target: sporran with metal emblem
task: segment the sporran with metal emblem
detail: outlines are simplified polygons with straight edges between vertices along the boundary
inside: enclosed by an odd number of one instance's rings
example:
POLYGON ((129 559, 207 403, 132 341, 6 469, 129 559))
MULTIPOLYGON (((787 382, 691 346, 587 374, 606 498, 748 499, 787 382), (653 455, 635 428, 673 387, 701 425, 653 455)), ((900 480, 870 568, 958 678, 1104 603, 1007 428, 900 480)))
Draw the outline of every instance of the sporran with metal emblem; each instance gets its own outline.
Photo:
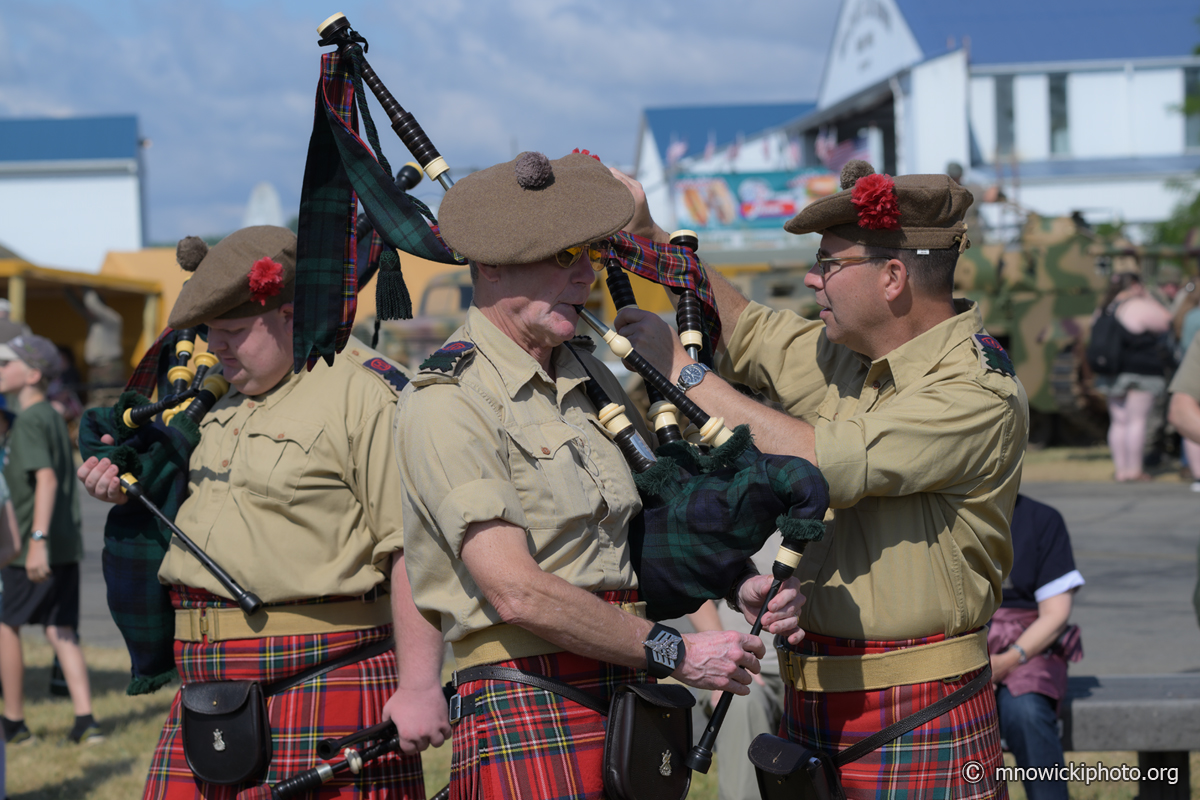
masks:
POLYGON ((687 688, 679 684, 643 683, 622 685, 613 696, 609 708, 605 742, 604 775, 605 796, 614 800, 681 800, 688 794, 692 771, 683 763, 692 744, 691 708, 695 700, 687 688))
POLYGON ((256 681, 217 681, 186 684, 181 689, 181 722, 184 751, 189 768, 202 781, 217 785, 231 785, 259 779, 269 766, 272 754, 272 740, 266 702, 262 686, 256 681))

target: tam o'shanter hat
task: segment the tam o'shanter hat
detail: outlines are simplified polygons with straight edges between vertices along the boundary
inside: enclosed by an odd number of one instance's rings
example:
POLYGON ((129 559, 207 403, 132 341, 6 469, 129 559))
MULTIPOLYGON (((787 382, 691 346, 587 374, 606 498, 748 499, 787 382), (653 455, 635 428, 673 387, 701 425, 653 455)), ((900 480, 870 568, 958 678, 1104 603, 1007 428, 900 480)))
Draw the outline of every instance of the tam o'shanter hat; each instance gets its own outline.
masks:
POLYGON ((170 315, 168 326, 174 329, 190 328, 214 319, 246 318, 272 310, 293 301, 295 280, 296 236, 290 229, 274 226, 251 226, 232 233, 210 249, 199 237, 187 237, 178 243, 176 256, 180 266, 194 275, 184 283, 170 315))
POLYGON ((895 177, 876 174, 867 162, 855 160, 846 164, 841 173, 842 192, 814 201, 783 226, 794 235, 814 232, 829 233, 851 242, 869 246, 904 249, 942 249, 957 248, 960 252, 968 247, 967 227, 962 218, 973 201, 972 193, 943 174, 910 175, 895 177))
POLYGON ((583 151, 552 161, 539 152, 525 152, 515 159, 472 174, 459 181, 446 193, 438 212, 440 234, 456 252, 476 262, 495 266, 532 263, 550 258, 563 249, 599 240, 620 231, 632 218, 635 206, 631 192, 595 157, 583 151))

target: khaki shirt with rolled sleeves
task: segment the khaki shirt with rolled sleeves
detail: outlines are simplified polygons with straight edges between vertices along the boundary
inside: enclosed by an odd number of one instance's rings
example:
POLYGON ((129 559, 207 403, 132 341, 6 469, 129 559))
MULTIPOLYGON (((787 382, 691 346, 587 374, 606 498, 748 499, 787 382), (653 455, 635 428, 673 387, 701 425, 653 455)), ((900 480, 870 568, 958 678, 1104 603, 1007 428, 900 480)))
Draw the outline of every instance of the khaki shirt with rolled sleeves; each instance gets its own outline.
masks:
POLYGON ((1009 525, 1017 494, 1028 429, 1028 402, 1019 380, 988 363, 988 354, 975 337, 983 331, 979 310, 966 301, 955 301, 958 314, 873 362, 825 338, 824 324, 752 303, 738 321, 720 371, 728 378, 748 385, 781 402, 789 414, 815 425, 817 463, 830 485, 831 509, 825 538, 808 546, 797 572, 807 599, 799 619, 804 630, 842 638, 895 641, 938 634, 957 635, 984 625, 1001 602, 1001 584, 1013 561, 1009 525))
MULTIPOLYGON (((460 557, 463 540, 470 524, 498 519, 525 530, 531 555, 543 570, 589 592, 631 589, 637 586, 627 541, 629 521, 641 510, 640 499, 621 451, 606 434, 582 385, 586 376, 574 354, 561 345, 553 351, 556 378, 552 380, 537 362, 472 306, 466 323, 449 339, 475 345, 450 372, 420 371, 399 399, 394 446, 403 479, 406 565, 417 607, 450 643, 503 623, 497 611, 486 602, 460 557)), ((632 407, 617 381, 595 357, 576 347, 587 368, 613 400, 632 407)))
MULTIPOLYGON (((398 388, 377 370, 395 365, 352 337, 331 366, 320 360, 310 373, 290 374, 272 390, 252 398, 231 389, 201 421, 201 439, 190 460, 189 495, 177 514, 176 525, 245 589, 255 593, 266 603, 331 596, 358 596, 367 592, 390 576, 390 556, 403 548, 401 489, 392 453, 392 429, 398 388)), ((202 588, 227 598, 229 592, 174 539, 159 571, 160 582, 202 588)))

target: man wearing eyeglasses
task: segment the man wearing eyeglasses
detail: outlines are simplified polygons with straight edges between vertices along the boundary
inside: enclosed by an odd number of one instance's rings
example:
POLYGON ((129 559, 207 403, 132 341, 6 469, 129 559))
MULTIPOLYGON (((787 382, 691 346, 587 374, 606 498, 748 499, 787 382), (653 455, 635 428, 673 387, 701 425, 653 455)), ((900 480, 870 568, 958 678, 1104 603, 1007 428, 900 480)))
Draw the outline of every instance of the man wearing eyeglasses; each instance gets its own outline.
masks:
MULTIPOLYGON (((582 385, 589 374, 618 402, 629 400, 612 374, 582 345, 563 346, 576 335, 577 306, 586 302, 609 237, 627 224, 635 211, 631 195, 597 159, 579 152, 551 162, 541 153, 526 153, 514 160, 470 175, 448 191, 440 207, 440 230, 447 243, 470 260, 475 295, 465 323, 424 365, 398 403, 395 443, 403 481, 406 558, 415 603, 454 648, 457 694, 451 705, 453 733, 452 796, 528 798, 601 798, 605 721, 600 714, 557 693, 494 677, 478 677, 485 666, 563 680, 607 704, 619 685, 670 675, 690 685, 745 694, 765 648, 757 637, 728 631, 683 635, 642 618, 628 543, 629 523, 642 507, 628 465, 602 426, 582 385)), ((765 616, 771 632, 795 636, 799 601, 791 583, 765 616)), ((756 613, 770 583, 770 575, 746 580, 739 593, 742 607, 756 613)), ((642 436, 650 436, 634 412, 642 436)))
MULTIPOLYGON (((1002 347, 985 332, 976 306, 952 296, 955 263, 968 244, 963 217, 972 196, 944 175, 878 176, 865 162, 851 162, 842 173, 842 192, 813 202, 784 226, 790 233, 822 233, 817 259, 804 279, 821 308, 817 321, 749 302, 710 269, 722 325, 720 375, 780 402, 787 413, 770 411, 710 374, 687 390, 698 405, 732 425, 749 423, 761 447, 815 461, 830 484, 832 516, 828 536, 808 548, 797 572, 806 601, 800 618, 806 637, 799 647, 779 647, 782 672, 789 684, 782 732, 791 740, 833 755, 962 688, 970 699, 840 768, 848 796, 938 795, 952 786, 954 797, 991 797, 1000 792, 991 769, 1001 763, 995 703, 984 670, 989 662, 984 627, 1001 601, 1001 583, 1013 560, 1008 528, 1018 489, 1028 422, 1027 398, 1002 347), (970 760, 983 764, 983 781, 967 785, 960 772, 970 760)), ((691 361, 667 326, 654 316, 626 309, 615 324, 644 356, 674 379, 691 361)), ((666 234, 642 213, 640 234, 666 242, 666 234)))

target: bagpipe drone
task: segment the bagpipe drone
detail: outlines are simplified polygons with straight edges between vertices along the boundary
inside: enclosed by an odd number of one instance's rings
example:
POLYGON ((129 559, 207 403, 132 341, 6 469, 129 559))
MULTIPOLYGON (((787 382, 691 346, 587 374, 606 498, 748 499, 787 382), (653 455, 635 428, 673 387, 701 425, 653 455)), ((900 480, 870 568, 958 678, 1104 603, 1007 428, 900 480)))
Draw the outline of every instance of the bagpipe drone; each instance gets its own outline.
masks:
MULTIPOLYGON (((705 600, 723 598, 747 571, 747 562, 777 530, 785 541, 776 560, 771 596, 795 568, 807 542, 823 537, 829 489, 816 467, 801 458, 760 453, 744 425, 731 432, 687 399, 685 394, 586 309, 579 314, 647 384, 660 445, 655 454, 636 433, 621 407, 602 395, 595 380, 585 382, 605 426, 627 457, 645 505, 631 527, 630 536, 641 596, 651 619, 668 619, 696 610, 705 600), (680 411, 696 425, 691 437, 702 445, 681 441, 678 417, 680 411)), ((461 261, 438 236, 435 217, 392 179, 361 91, 364 84, 375 94, 401 140, 429 175, 449 189, 452 185, 446 163, 412 115, 403 109, 366 61, 367 42, 340 13, 321 23, 319 45, 336 45, 337 50, 323 55, 316 114, 301 204, 294 362, 297 369, 340 351, 353 321, 355 277, 363 272, 353 258, 364 249, 356 239, 359 228, 353 224, 358 200, 384 252, 379 261, 378 307, 406 317, 412 314, 395 250, 446 263, 461 261), (356 132, 360 112, 375 156, 356 132), (342 287, 341 305, 328 302, 331 288, 342 287)), ((696 235, 684 230, 666 246, 622 231, 609 238, 608 282, 618 309, 633 299, 623 267, 679 294, 677 321, 682 342, 694 359, 711 353, 721 329, 714 296, 696 256, 696 235)), ((725 711, 720 707, 703 740, 689 757, 689 767, 707 772, 712 743, 725 711)))

